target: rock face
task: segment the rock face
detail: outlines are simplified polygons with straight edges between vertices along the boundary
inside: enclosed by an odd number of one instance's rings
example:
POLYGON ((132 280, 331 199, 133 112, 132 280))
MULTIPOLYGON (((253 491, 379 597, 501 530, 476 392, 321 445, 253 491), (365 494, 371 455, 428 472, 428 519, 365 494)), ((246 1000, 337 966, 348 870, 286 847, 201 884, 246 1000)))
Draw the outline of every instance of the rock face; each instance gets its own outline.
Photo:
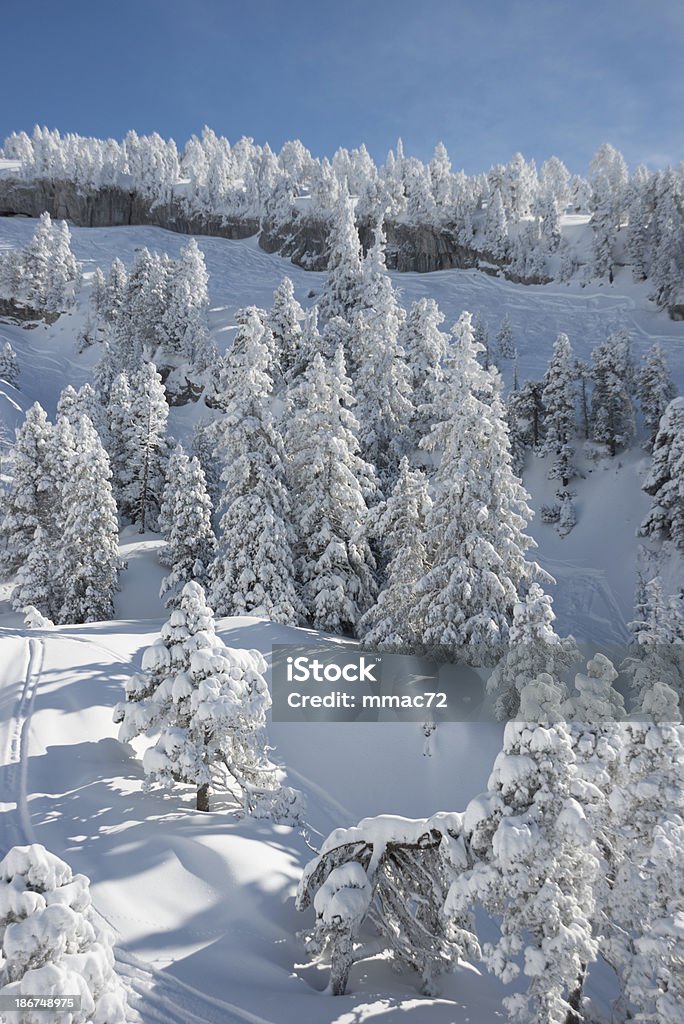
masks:
POLYGON ((12 178, 1 178, 0 183, 0 216, 19 215, 38 217, 45 209, 55 218, 67 220, 76 226, 99 227, 130 225, 153 225, 186 234, 209 235, 238 239, 254 235, 259 229, 258 221, 252 218, 234 219, 190 213, 176 200, 165 203, 152 203, 149 198, 136 192, 117 187, 108 187, 97 190, 80 190, 72 181, 28 181, 12 178))
POLYGON ((16 303, 13 299, 7 298, 0 298, 0 319, 6 319, 21 322, 33 322, 41 320, 51 324, 55 322, 59 317, 60 313, 33 309, 30 307, 16 303))
MULTIPOLYGON (((178 199, 162 202, 154 201, 138 192, 110 186, 97 190, 83 190, 70 181, 25 180, 14 178, 0 178, 0 216, 24 215, 37 218, 45 209, 55 218, 67 220, 76 226, 99 227, 130 225, 152 225, 185 234, 218 236, 233 239, 242 239, 259 233, 259 245, 264 251, 288 257, 295 264, 307 270, 325 270, 328 221, 298 216, 288 225, 277 225, 254 218, 231 218, 188 211, 178 199)), ((385 224, 387 265, 389 269, 425 273, 439 270, 477 268, 491 274, 499 273, 521 283, 543 283, 548 279, 511 277, 505 264, 488 256, 483 266, 483 254, 458 241, 456 232, 452 228, 389 222, 385 224)), ((360 223, 359 234, 363 249, 367 250, 373 242, 374 224, 360 223)))

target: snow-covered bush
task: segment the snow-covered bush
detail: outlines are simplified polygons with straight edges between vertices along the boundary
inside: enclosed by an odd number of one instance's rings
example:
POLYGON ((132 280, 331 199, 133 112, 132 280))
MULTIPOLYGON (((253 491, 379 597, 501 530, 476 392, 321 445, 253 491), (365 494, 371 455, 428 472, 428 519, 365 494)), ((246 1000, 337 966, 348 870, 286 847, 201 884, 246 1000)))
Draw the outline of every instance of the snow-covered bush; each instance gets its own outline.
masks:
POLYGON ((12 847, 0 864, 0 996, 34 995, 48 997, 71 995, 81 997, 81 1011, 21 1010, 11 1018, 19 1024, 127 1024, 125 991, 115 972, 113 949, 114 937, 101 922, 91 905, 88 877, 73 873, 66 863, 39 844, 12 847))

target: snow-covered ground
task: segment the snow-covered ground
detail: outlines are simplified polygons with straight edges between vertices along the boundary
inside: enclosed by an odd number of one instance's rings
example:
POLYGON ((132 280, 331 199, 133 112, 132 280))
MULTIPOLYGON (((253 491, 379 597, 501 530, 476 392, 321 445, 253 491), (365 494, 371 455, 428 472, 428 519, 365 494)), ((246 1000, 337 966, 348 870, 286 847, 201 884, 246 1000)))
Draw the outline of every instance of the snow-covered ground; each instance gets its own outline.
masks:
MULTIPOLYGON (((296 933, 305 923, 292 900, 299 875, 311 852, 299 831, 262 822, 239 822, 221 805, 207 815, 194 812, 190 797, 143 794, 141 765, 117 738, 111 715, 127 675, 138 667, 142 649, 154 640, 165 617, 159 597, 158 537, 125 532, 121 541, 127 564, 113 622, 48 630, 26 630, 0 594, 0 833, 3 847, 38 840, 92 878, 94 904, 118 933, 118 966, 129 980, 141 1021, 183 1021, 360 1024, 366 1020, 482 1024, 500 1019, 501 987, 491 978, 465 968, 443 983, 440 999, 420 998, 412 977, 393 974, 384 960, 373 960, 353 969, 350 995, 332 1000, 320 994, 326 975, 308 965, 296 933)), ((485 724, 439 726, 429 758, 419 724, 288 723, 271 726, 276 758, 288 766, 289 781, 306 792, 310 842, 315 845, 330 829, 379 812, 421 816, 460 808, 484 786, 502 736, 499 727, 485 724)), ((483 314, 493 336, 506 312, 514 325, 522 378, 541 376, 557 333, 565 331, 582 358, 613 329, 628 329, 638 356, 656 339, 662 342, 679 387, 684 386, 684 324, 669 321, 622 272, 612 287, 522 287, 472 271, 447 271, 429 275, 393 275, 405 305, 422 296, 436 297, 450 325, 464 308, 483 314)), ((565 540, 537 520, 531 528, 542 564, 559 580, 554 596, 559 628, 600 643, 620 643, 632 614, 636 548, 634 532, 649 503, 639 488, 644 456, 636 450, 614 460, 584 464, 585 478, 576 483, 579 524, 565 540)), ((9 339, 19 355, 21 391, 0 385, 0 423, 12 430, 36 399, 53 415, 60 388, 88 380, 98 351, 78 353, 75 338, 87 312, 83 306, 50 327, 23 328, 0 324, 0 342, 9 339)), ((298 299, 308 306, 323 280, 259 249, 256 242, 199 238, 210 275, 213 324, 218 342, 228 338, 236 308, 249 304, 267 305, 284 273, 292 277, 298 299)), ((72 246, 86 274, 118 256, 128 263, 142 245, 176 255, 187 239, 158 228, 72 229, 72 246)), ((300 639, 303 632, 244 617, 219 622, 224 642, 270 654, 271 643, 300 639)), ((32 220, 0 218, 0 249, 26 244, 36 225, 32 220)), ((534 509, 551 500, 554 488, 538 460, 525 476, 534 509)), ((170 431, 182 440, 202 413, 200 405, 171 410, 170 431)))

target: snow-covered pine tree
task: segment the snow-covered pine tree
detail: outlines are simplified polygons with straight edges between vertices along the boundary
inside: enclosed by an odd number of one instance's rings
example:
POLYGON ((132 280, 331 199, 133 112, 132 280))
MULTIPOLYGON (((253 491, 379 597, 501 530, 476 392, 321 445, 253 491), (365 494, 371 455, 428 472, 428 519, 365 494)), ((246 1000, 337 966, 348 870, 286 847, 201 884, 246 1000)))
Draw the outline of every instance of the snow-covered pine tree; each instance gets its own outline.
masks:
POLYGON ((220 534, 216 556, 211 567, 211 601, 219 614, 260 614, 280 623, 297 624, 304 613, 295 588, 293 556, 294 533, 289 498, 285 482, 285 456, 282 437, 274 421, 269 402, 272 381, 267 371, 270 364, 270 350, 265 340, 266 330, 256 307, 244 311, 239 336, 225 359, 221 382, 221 390, 225 411, 219 427, 218 444, 224 467, 221 478, 223 487, 220 503, 220 534))
POLYGON ((127 374, 121 373, 113 380, 105 413, 105 437, 112 475, 112 488, 120 516, 127 519, 131 517, 132 510, 126 499, 126 490, 130 482, 128 440, 132 431, 131 392, 127 374))
POLYGON ((485 214, 484 231, 482 246, 485 252, 497 261, 505 258, 509 249, 508 226, 506 214, 500 190, 497 188, 489 198, 485 214))
POLYGON ((684 1003, 683 939, 684 917, 682 909, 682 894, 684 890, 684 815, 674 814, 653 828, 652 844, 646 852, 638 871, 640 911, 633 953, 624 975, 625 996, 638 1013, 636 1019, 652 1020, 662 1024, 679 1024, 684 1003))
POLYGON ((53 226, 49 213, 43 212, 40 217, 33 235, 23 254, 23 279, 26 285, 25 292, 22 297, 31 308, 38 310, 44 310, 48 308, 48 298, 51 282, 51 261, 53 253, 53 226))
POLYGON ((657 535, 671 540, 678 549, 684 550, 684 398, 678 397, 669 403, 661 419, 653 449, 653 459, 650 471, 642 487, 653 499, 651 509, 641 525, 639 532, 642 536, 657 535))
POLYGON ((554 455, 554 463, 549 473, 550 479, 560 479, 562 487, 566 488, 577 472, 573 462, 573 451, 569 443, 574 436, 576 427, 576 361, 568 336, 561 333, 554 344, 553 353, 544 378, 542 401, 544 405, 546 430, 545 451, 554 455))
POLYGON ((0 570, 5 578, 12 576, 26 560, 32 547, 35 532, 37 527, 48 528, 55 502, 53 470, 52 427, 45 412, 36 402, 27 412, 24 422, 16 433, 16 440, 10 454, 11 480, 9 490, 4 494, 2 516, 0 520, 0 570))
POLYGON ((288 277, 284 277, 274 293, 272 306, 267 317, 266 326, 270 329, 274 342, 276 358, 276 366, 279 371, 277 385, 280 378, 288 381, 294 367, 298 364, 304 311, 295 297, 293 281, 288 277))
POLYGON ((612 457, 619 449, 628 446, 635 433, 635 417, 631 396, 633 371, 628 341, 623 334, 612 334, 592 351, 592 377, 594 385, 591 415, 593 441, 607 445, 612 457))
POLYGON ((296 821, 301 803, 297 792, 279 784, 276 766, 270 761, 265 725, 271 698, 263 674, 267 666, 260 652, 230 649, 216 636, 213 614, 200 584, 193 580, 184 586, 180 603, 162 628, 160 638, 144 652, 141 671, 126 683, 126 703, 116 706, 113 720, 120 724, 119 738, 124 742, 140 735, 160 734, 144 754, 143 761, 147 789, 157 784, 166 789, 180 783, 196 786, 196 809, 208 811, 211 790, 227 791, 242 807, 244 813, 296 821))
POLYGON ((66 310, 73 304, 74 299, 73 294, 79 280, 79 272, 77 263, 71 249, 71 237, 66 221, 62 221, 52 225, 52 241, 50 263, 49 284, 47 296, 47 308, 52 311, 59 312, 66 310))
POLYGON ((160 562, 172 570, 161 582, 160 597, 166 596, 166 607, 176 607, 180 599, 180 593, 187 582, 194 580, 206 587, 208 579, 209 567, 215 554, 216 542, 211 523, 212 505, 207 491, 205 477, 198 459, 188 457, 179 444, 168 461, 165 486, 159 520, 161 532, 166 542, 160 554, 160 562))
POLYGON ((544 592, 538 583, 532 583, 526 595, 514 607, 508 650, 487 680, 487 692, 495 697, 495 711, 497 719, 507 721, 516 717, 519 711, 521 691, 528 682, 545 672, 557 679, 574 661, 579 655, 573 636, 560 638, 554 628, 555 615, 552 609, 552 598, 544 592))
POLYGON ((478 311, 473 321, 473 328, 475 341, 481 350, 480 352, 481 360, 485 369, 489 369, 493 362, 489 338, 489 329, 487 323, 478 311))
POLYGON ((179 259, 174 263, 168 284, 168 301, 164 314, 165 350, 182 355, 197 369, 201 371, 207 368, 207 348, 209 341, 208 312, 209 308, 208 277, 203 253, 193 237, 181 250, 179 259))
MULTIPOLYGON (((126 480, 122 491, 123 507, 127 509, 132 521, 138 525, 141 533, 148 529, 156 529, 163 492, 169 449, 167 433, 168 406, 164 388, 154 363, 144 363, 131 394, 130 419, 124 438, 127 461, 126 480)), ((125 395, 122 391, 123 411, 125 416, 125 395)))
POLYGON ((545 576, 537 564, 526 559, 526 551, 536 545, 523 531, 532 514, 524 488, 512 471, 510 443, 497 373, 483 369, 478 360, 481 348, 475 341, 470 313, 464 312, 454 328, 454 337, 447 363, 448 400, 444 403, 443 417, 421 443, 422 448, 439 456, 435 498, 426 523, 426 542, 431 568, 419 585, 418 613, 424 646, 455 656, 491 661, 508 641, 514 608, 534 580, 545 576))
POLYGON ((677 390, 673 380, 661 345, 657 341, 645 354, 637 382, 637 393, 647 434, 647 444, 650 451, 653 447, 661 419, 668 405, 677 396, 677 390))
POLYGON ((417 587, 428 567, 424 538, 425 522, 432 503, 428 491, 428 482, 421 470, 411 470, 407 457, 403 457, 400 464, 398 476, 390 497, 373 508, 369 513, 368 526, 369 537, 380 542, 386 563, 385 582, 378 595, 377 600, 362 617, 359 624, 359 633, 365 646, 387 650, 414 654, 420 648, 421 640, 420 631, 415 620, 417 587))
POLYGON ((496 339, 498 346, 498 353, 501 358, 510 360, 515 357, 516 351, 513 328, 509 315, 506 313, 497 332, 496 339))
POLYGON ((107 297, 107 280, 102 269, 98 266, 93 273, 90 296, 90 300, 93 312, 98 319, 103 320, 105 317, 107 297))
POLYGON ((58 621, 73 623, 100 621, 112 618, 114 593, 118 590, 118 571, 120 567, 116 505, 112 495, 109 459, 89 418, 83 415, 74 433, 73 455, 69 464, 69 473, 62 486, 61 504, 63 509, 59 567, 63 590, 63 599, 58 621))
POLYGON ((543 401, 543 395, 544 385, 543 381, 532 381, 526 380, 519 388, 512 391, 508 401, 509 415, 509 421, 511 425, 512 443, 524 450, 528 448, 535 450, 539 448, 545 438, 546 432, 546 413, 543 401))
MULTIPOLYGON (((129 1019, 125 989, 115 972, 114 937, 92 906, 88 878, 81 874, 74 874, 66 863, 39 844, 11 847, 0 864, 0 995, 4 999, 32 996, 48 999, 67 993, 80 997, 80 1012, 67 1014, 75 1021, 96 1021, 100 1024, 126 1024, 129 1019)), ((38 1019, 47 1022, 65 1018, 61 1011, 23 1009, 12 1015, 17 1024, 31 1024, 38 1019)))
POLYGON ((448 336, 439 329, 445 319, 434 299, 423 298, 414 302, 399 329, 398 342, 404 353, 411 377, 414 412, 411 432, 414 443, 418 443, 428 430, 438 402, 443 378, 442 365, 446 357, 448 346, 448 336))
POLYGON ((345 188, 334 208, 329 231, 328 244, 328 277, 318 304, 318 309, 323 320, 327 320, 336 315, 349 319, 360 303, 363 278, 362 259, 362 252, 354 217, 354 204, 345 188))
POLYGON ((107 279, 102 311, 102 315, 105 321, 116 322, 125 311, 127 299, 128 274, 122 261, 117 256, 112 262, 107 279))
POLYGON ((359 311, 354 314, 352 323, 355 330, 355 358, 354 395, 356 402, 355 414, 359 422, 359 438, 363 457, 376 467, 381 483, 393 484, 399 460, 410 445, 409 430, 414 411, 411 395, 411 374, 398 339, 403 312, 400 308, 386 268, 384 252, 385 238, 382 229, 377 226, 374 243, 363 262, 363 277, 359 311))
POLYGON ((290 395, 291 411, 285 441, 289 464, 290 493, 298 495, 295 513, 297 575, 307 616, 314 628, 344 633, 354 633, 360 617, 375 598, 374 561, 366 535, 367 501, 377 499, 377 487, 373 468, 359 456, 358 422, 352 412, 351 382, 346 374, 343 349, 339 348, 333 363, 328 365, 318 353, 290 395))
POLYGON ((19 377, 19 371, 16 354, 10 342, 6 341, 0 350, 0 380, 14 387, 18 387, 19 377))
POLYGON ((17 571, 15 585, 12 591, 12 608, 18 612, 26 612, 28 608, 33 608, 53 624, 58 618, 60 610, 60 594, 55 585, 55 569, 59 556, 54 543, 54 531, 37 526, 24 561, 17 571))
MULTIPOLYGON (((602 945, 602 953, 615 970, 624 993, 635 1000, 645 1019, 668 1021, 667 1014, 653 1013, 653 987, 647 980, 662 970, 664 978, 673 970, 677 976, 676 957, 668 953, 669 943, 656 946, 663 959, 644 964, 644 951, 649 939, 663 938, 661 921, 672 905, 671 894, 676 893, 674 905, 681 907, 681 889, 677 889, 677 875, 668 877, 666 893, 660 888, 658 866, 649 860, 660 829, 678 825, 684 814, 684 735, 676 692, 663 683, 657 683, 646 693, 641 710, 641 720, 625 722, 618 777, 609 798, 613 816, 613 862, 612 882, 603 908, 608 924, 602 945)), ((667 1008, 668 1000, 664 991, 661 1005, 667 1008)))
POLYGON ((518 1024, 566 1024, 578 1015, 586 966, 597 956, 598 943, 593 934, 594 903, 593 884, 599 872, 598 853, 582 805, 575 799, 577 768, 570 736, 561 716, 561 689, 551 676, 543 674, 521 690, 520 720, 506 724, 502 751, 496 759, 485 796, 475 799, 466 811, 465 821, 471 832, 471 849, 482 858, 453 883, 446 905, 447 914, 460 915, 475 902, 480 904, 499 921, 499 939, 483 946, 484 963, 506 984, 523 974, 530 979, 526 990, 504 998, 509 1020, 518 1024))
POLYGON ((635 602, 636 619, 628 624, 634 640, 632 649, 621 667, 630 678, 632 693, 639 707, 648 693, 657 682, 665 682, 684 698, 684 609, 679 595, 667 597, 664 592, 662 578, 657 575, 646 581, 640 571, 635 602))

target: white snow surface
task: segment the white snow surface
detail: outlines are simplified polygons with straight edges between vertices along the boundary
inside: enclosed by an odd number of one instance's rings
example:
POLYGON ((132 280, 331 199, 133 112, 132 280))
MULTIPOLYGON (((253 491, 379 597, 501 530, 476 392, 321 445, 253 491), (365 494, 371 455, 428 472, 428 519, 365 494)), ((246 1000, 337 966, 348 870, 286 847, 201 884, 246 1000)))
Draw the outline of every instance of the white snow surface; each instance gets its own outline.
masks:
MULTIPOLYGON (((297 932, 307 922, 294 908, 295 888, 312 852, 295 828, 239 819, 218 800, 210 813, 195 813, 191 788, 169 796, 142 792, 143 766, 118 739, 111 709, 123 698, 125 678, 139 669, 142 651, 154 641, 166 616, 157 595, 164 571, 158 562, 159 537, 126 530, 120 541, 127 564, 113 622, 32 630, 9 607, 6 588, 0 587, 0 851, 38 841, 90 878, 93 904, 117 936, 117 965, 127 983, 135 1018, 145 1022, 251 1022, 255 1024, 360 1024, 368 1020, 434 1024, 461 1021, 482 1024, 500 1019, 503 988, 492 978, 464 969, 444 981, 439 999, 420 997, 413 976, 395 974, 381 957, 353 968, 349 995, 332 1000, 322 995, 328 972, 308 964, 297 932)), ((485 786, 501 742, 501 727, 480 723, 439 725, 428 757, 420 724, 318 723, 270 725, 275 760, 287 766, 289 783, 303 790, 308 802, 309 841, 317 847, 333 828, 352 828, 364 817, 387 813, 386 832, 412 833, 410 818, 427 818, 442 809, 461 811, 485 786)), ((558 332, 567 332, 578 355, 587 359, 592 347, 618 326, 630 330, 637 355, 660 339, 679 387, 684 386, 684 323, 672 323, 621 270, 613 286, 519 286, 473 271, 392 275, 405 306, 421 296, 435 297, 451 325, 463 309, 482 313, 493 335, 506 312, 514 325, 521 377, 541 377, 558 332)), ((637 526, 649 505, 639 486, 647 461, 637 450, 614 460, 583 464, 585 479, 576 482, 579 523, 566 539, 536 519, 530 530, 540 546, 536 555, 559 582, 554 594, 558 630, 609 643, 622 641, 632 613, 637 526)), ((72 230, 72 246, 86 276, 79 307, 50 327, 0 324, 0 343, 9 340, 19 354, 20 391, 0 382, 0 424, 12 431, 36 399, 53 417, 60 388, 88 381, 98 354, 96 346, 79 355, 75 338, 86 317, 89 274, 118 255, 128 264, 142 245, 177 256, 186 237, 150 227, 72 230)), ((236 309, 250 303, 270 307, 272 293, 285 274, 293 279, 297 298, 307 307, 324 279, 260 250, 255 240, 198 239, 209 269, 213 329, 220 348, 229 343, 236 309)), ((273 643, 329 640, 317 633, 275 625, 256 617, 218 620, 219 635, 230 647, 261 651, 268 661, 273 643)), ((35 228, 35 220, 0 218, 0 250, 25 245, 35 228)), ((525 478, 535 509, 554 495, 543 460, 535 460, 525 478)), ((170 431, 182 441, 207 411, 197 404, 171 410, 170 431)))

